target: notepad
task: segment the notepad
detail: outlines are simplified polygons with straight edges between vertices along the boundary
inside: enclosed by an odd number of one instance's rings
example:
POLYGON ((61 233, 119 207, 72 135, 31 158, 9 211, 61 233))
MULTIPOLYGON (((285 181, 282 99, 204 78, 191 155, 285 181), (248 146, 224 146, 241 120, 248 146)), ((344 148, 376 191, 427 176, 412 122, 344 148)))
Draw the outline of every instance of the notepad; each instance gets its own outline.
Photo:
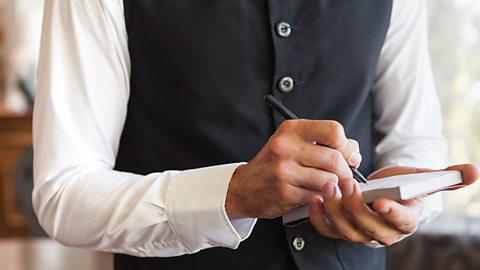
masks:
MULTIPOLYGON (((440 172, 433 172, 393 176, 369 181, 369 184, 358 183, 361 189, 366 203, 371 203, 380 198, 387 198, 398 201, 411 199, 422 195, 451 188, 463 184, 461 171, 442 171, 440 172)), ((283 216, 283 222, 285 226, 293 226, 309 220, 309 212, 308 205, 304 205, 293 209, 283 216)))

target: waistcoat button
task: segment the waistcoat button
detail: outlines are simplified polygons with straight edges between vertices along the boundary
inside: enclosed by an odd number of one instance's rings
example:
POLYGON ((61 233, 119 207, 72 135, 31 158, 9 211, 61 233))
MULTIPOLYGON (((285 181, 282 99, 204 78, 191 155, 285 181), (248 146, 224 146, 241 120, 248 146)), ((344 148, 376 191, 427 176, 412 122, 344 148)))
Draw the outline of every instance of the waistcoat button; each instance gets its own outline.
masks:
POLYGON ((292 243, 294 248, 296 251, 300 251, 304 249, 305 244, 305 240, 302 238, 297 236, 297 237, 294 238, 293 243, 292 243))
POLYGON ((280 79, 278 85, 280 91, 285 93, 289 92, 293 89, 294 85, 294 82, 292 78, 288 77, 284 77, 280 79))
POLYGON ((276 23, 276 30, 277 34, 281 37, 287 37, 290 35, 291 31, 291 26, 287 22, 283 21, 276 23))

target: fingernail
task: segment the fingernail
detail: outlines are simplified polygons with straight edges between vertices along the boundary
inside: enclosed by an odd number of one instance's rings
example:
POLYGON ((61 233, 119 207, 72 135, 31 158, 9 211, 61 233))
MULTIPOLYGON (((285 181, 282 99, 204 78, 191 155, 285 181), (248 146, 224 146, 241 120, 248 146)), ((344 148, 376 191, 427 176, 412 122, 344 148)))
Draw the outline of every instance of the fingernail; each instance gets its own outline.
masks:
POLYGON ((350 163, 350 164, 354 164, 355 165, 360 164, 361 160, 362 160, 361 156, 358 152, 354 151, 353 151, 349 159, 350 163))
POLYGON ((333 185, 324 185, 322 190, 322 194, 327 198, 331 198, 334 194, 335 193, 335 189, 333 185))
POLYGON ((387 206, 387 208, 383 208, 376 211, 378 212, 376 213, 383 214, 381 215, 388 214, 390 210, 387 206))
POLYGON ((342 183, 341 187, 342 195, 348 197, 352 195, 354 191, 354 183, 350 182, 345 182, 347 183, 342 183))

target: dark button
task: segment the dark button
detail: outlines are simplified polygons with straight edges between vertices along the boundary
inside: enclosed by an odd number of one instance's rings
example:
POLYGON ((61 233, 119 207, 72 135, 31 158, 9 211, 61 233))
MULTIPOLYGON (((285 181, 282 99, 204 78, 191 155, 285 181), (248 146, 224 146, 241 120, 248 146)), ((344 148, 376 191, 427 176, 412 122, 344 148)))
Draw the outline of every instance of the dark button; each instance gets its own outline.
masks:
POLYGON ((300 251, 304 249, 305 245, 305 240, 301 237, 298 236, 294 238, 293 243, 292 243, 294 248, 296 251, 300 251))
POLYGON ((293 89, 294 85, 294 82, 292 78, 288 77, 284 77, 280 79, 279 82, 278 86, 280 91, 285 93, 289 92, 293 89))
POLYGON ((284 21, 283 21, 276 23, 276 30, 277 34, 281 37, 287 37, 289 36, 291 32, 291 28, 290 24, 284 21))

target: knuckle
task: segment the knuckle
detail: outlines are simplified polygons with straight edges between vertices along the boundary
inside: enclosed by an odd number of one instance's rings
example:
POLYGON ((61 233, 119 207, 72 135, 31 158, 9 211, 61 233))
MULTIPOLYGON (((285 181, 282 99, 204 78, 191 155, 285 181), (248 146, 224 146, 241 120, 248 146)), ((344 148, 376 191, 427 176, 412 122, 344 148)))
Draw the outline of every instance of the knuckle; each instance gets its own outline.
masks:
POLYGON ((342 234, 341 238, 347 241, 352 242, 356 242, 364 244, 366 244, 370 243, 372 238, 369 237, 358 233, 352 232, 348 232, 350 233, 346 233, 342 234))
POLYGON ((271 139, 269 150, 272 155, 278 157, 284 156, 285 154, 289 153, 289 144, 286 138, 280 137, 276 137, 271 139))
POLYGON ((348 139, 349 143, 357 150, 359 151, 360 150, 359 147, 360 147, 358 142, 357 141, 352 139, 348 139))
POLYGON ((397 237, 396 236, 394 237, 385 237, 387 238, 377 240, 377 242, 378 242, 383 245, 388 246, 390 246, 395 243, 395 241, 397 237))
POLYGON ((339 123, 335 121, 331 121, 329 124, 330 132, 330 142, 328 145, 333 148, 342 152, 348 147, 348 141, 346 138, 343 126, 339 123))
POLYGON ((339 180, 338 176, 336 174, 332 173, 320 173, 314 176, 316 177, 313 180, 316 184, 317 185, 320 187, 319 190, 326 184, 329 183, 336 185, 338 184, 339 180))
POLYGON ((403 234, 410 234, 415 232, 417 228, 417 226, 413 226, 409 224, 405 224, 401 226, 397 229, 403 234))
POLYGON ((335 121, 330 121, 329 124, 330 131, 332 135, 333 138, 337 140, 343 138, 344 134, 344 129, 342 125, 339 122, 335 121))
POLYGON ((359 226, 358 228, 361 233, 375 239, 378 238, 380 238, 378 234, 378 231, 371 227, 367 226, 359 226))
POLYGON ((371 242, 373 240, 369 239, 362 239, 360 242, 360 243, 365 244, 367 244, 371 242))
POLYGON ((416 231, 416 227, 412 227, 404 230, 402 230, 402 234, 411 234, 415 232, 416 231))
POLYGON ((325 215, 331 222, 334 221, 338 220, 340 219, 342 214, 340 214, 339 215, 338 210, 330 208, 331 207, 325 207, 324 209, 325 215))
POLYGON ((292 178, 293 175, 292 170, 287 164, 283 163, 278 163, 273 166, 272 171, 273 175, 276 180, 285 181, 286 181, 292 178))
POLYGON ((333 120, 330 120, 329 123, 330 127, 332 132, 338 131, 342 131, 343 130, 343 126, 337 121, 333 120))
POLYGON ((363 240, 361 238, 360 240, 356 233, 352 232, 345 232, 341 234, 341 238, 347 241, 352 242, 359 242, 363 240))
POLYGON ((282 132, 288 132, 294 129, 294 124, 295 126, 296 122, 292 120, 286 120, 282 122, 278 128, 277 131, 282 132))
POLYGON ((325 177, 325 182, 330 183, 332 183, 336 185, 339 183, 339 177, 335 174, 327 174, 329 175, 325 177))
POLYGON ((401 219, 401 217, 395 216, 396 223, 395 221, 388 221, 387 223, 389 227, 403 234, 410 234, 416 231, 418 224, 418 220, 414 221, 409 220, 407 221, 401 219), (404 222, 399 222, 397 221, 401 220, 404 222))
POLYGON ((339 168, 341 165, 343 160, 343 156, 337 151, 331 151, 330 158, 330 162, 332 167, 335 168, 339 168))
POLYGON ((282 202, 291 202, 294 198, 292 194, 288 188, 281 188, 278 192, 278 199, 282 202))
MULTIPOLYGON (((344 211, 347 216, 352 217, 356 215, 357 211, 357 209, 353 209, 352 207, 344 207, 344 211)), ((363 228, 361 227, 360 227, 358 228, 363 228)))

